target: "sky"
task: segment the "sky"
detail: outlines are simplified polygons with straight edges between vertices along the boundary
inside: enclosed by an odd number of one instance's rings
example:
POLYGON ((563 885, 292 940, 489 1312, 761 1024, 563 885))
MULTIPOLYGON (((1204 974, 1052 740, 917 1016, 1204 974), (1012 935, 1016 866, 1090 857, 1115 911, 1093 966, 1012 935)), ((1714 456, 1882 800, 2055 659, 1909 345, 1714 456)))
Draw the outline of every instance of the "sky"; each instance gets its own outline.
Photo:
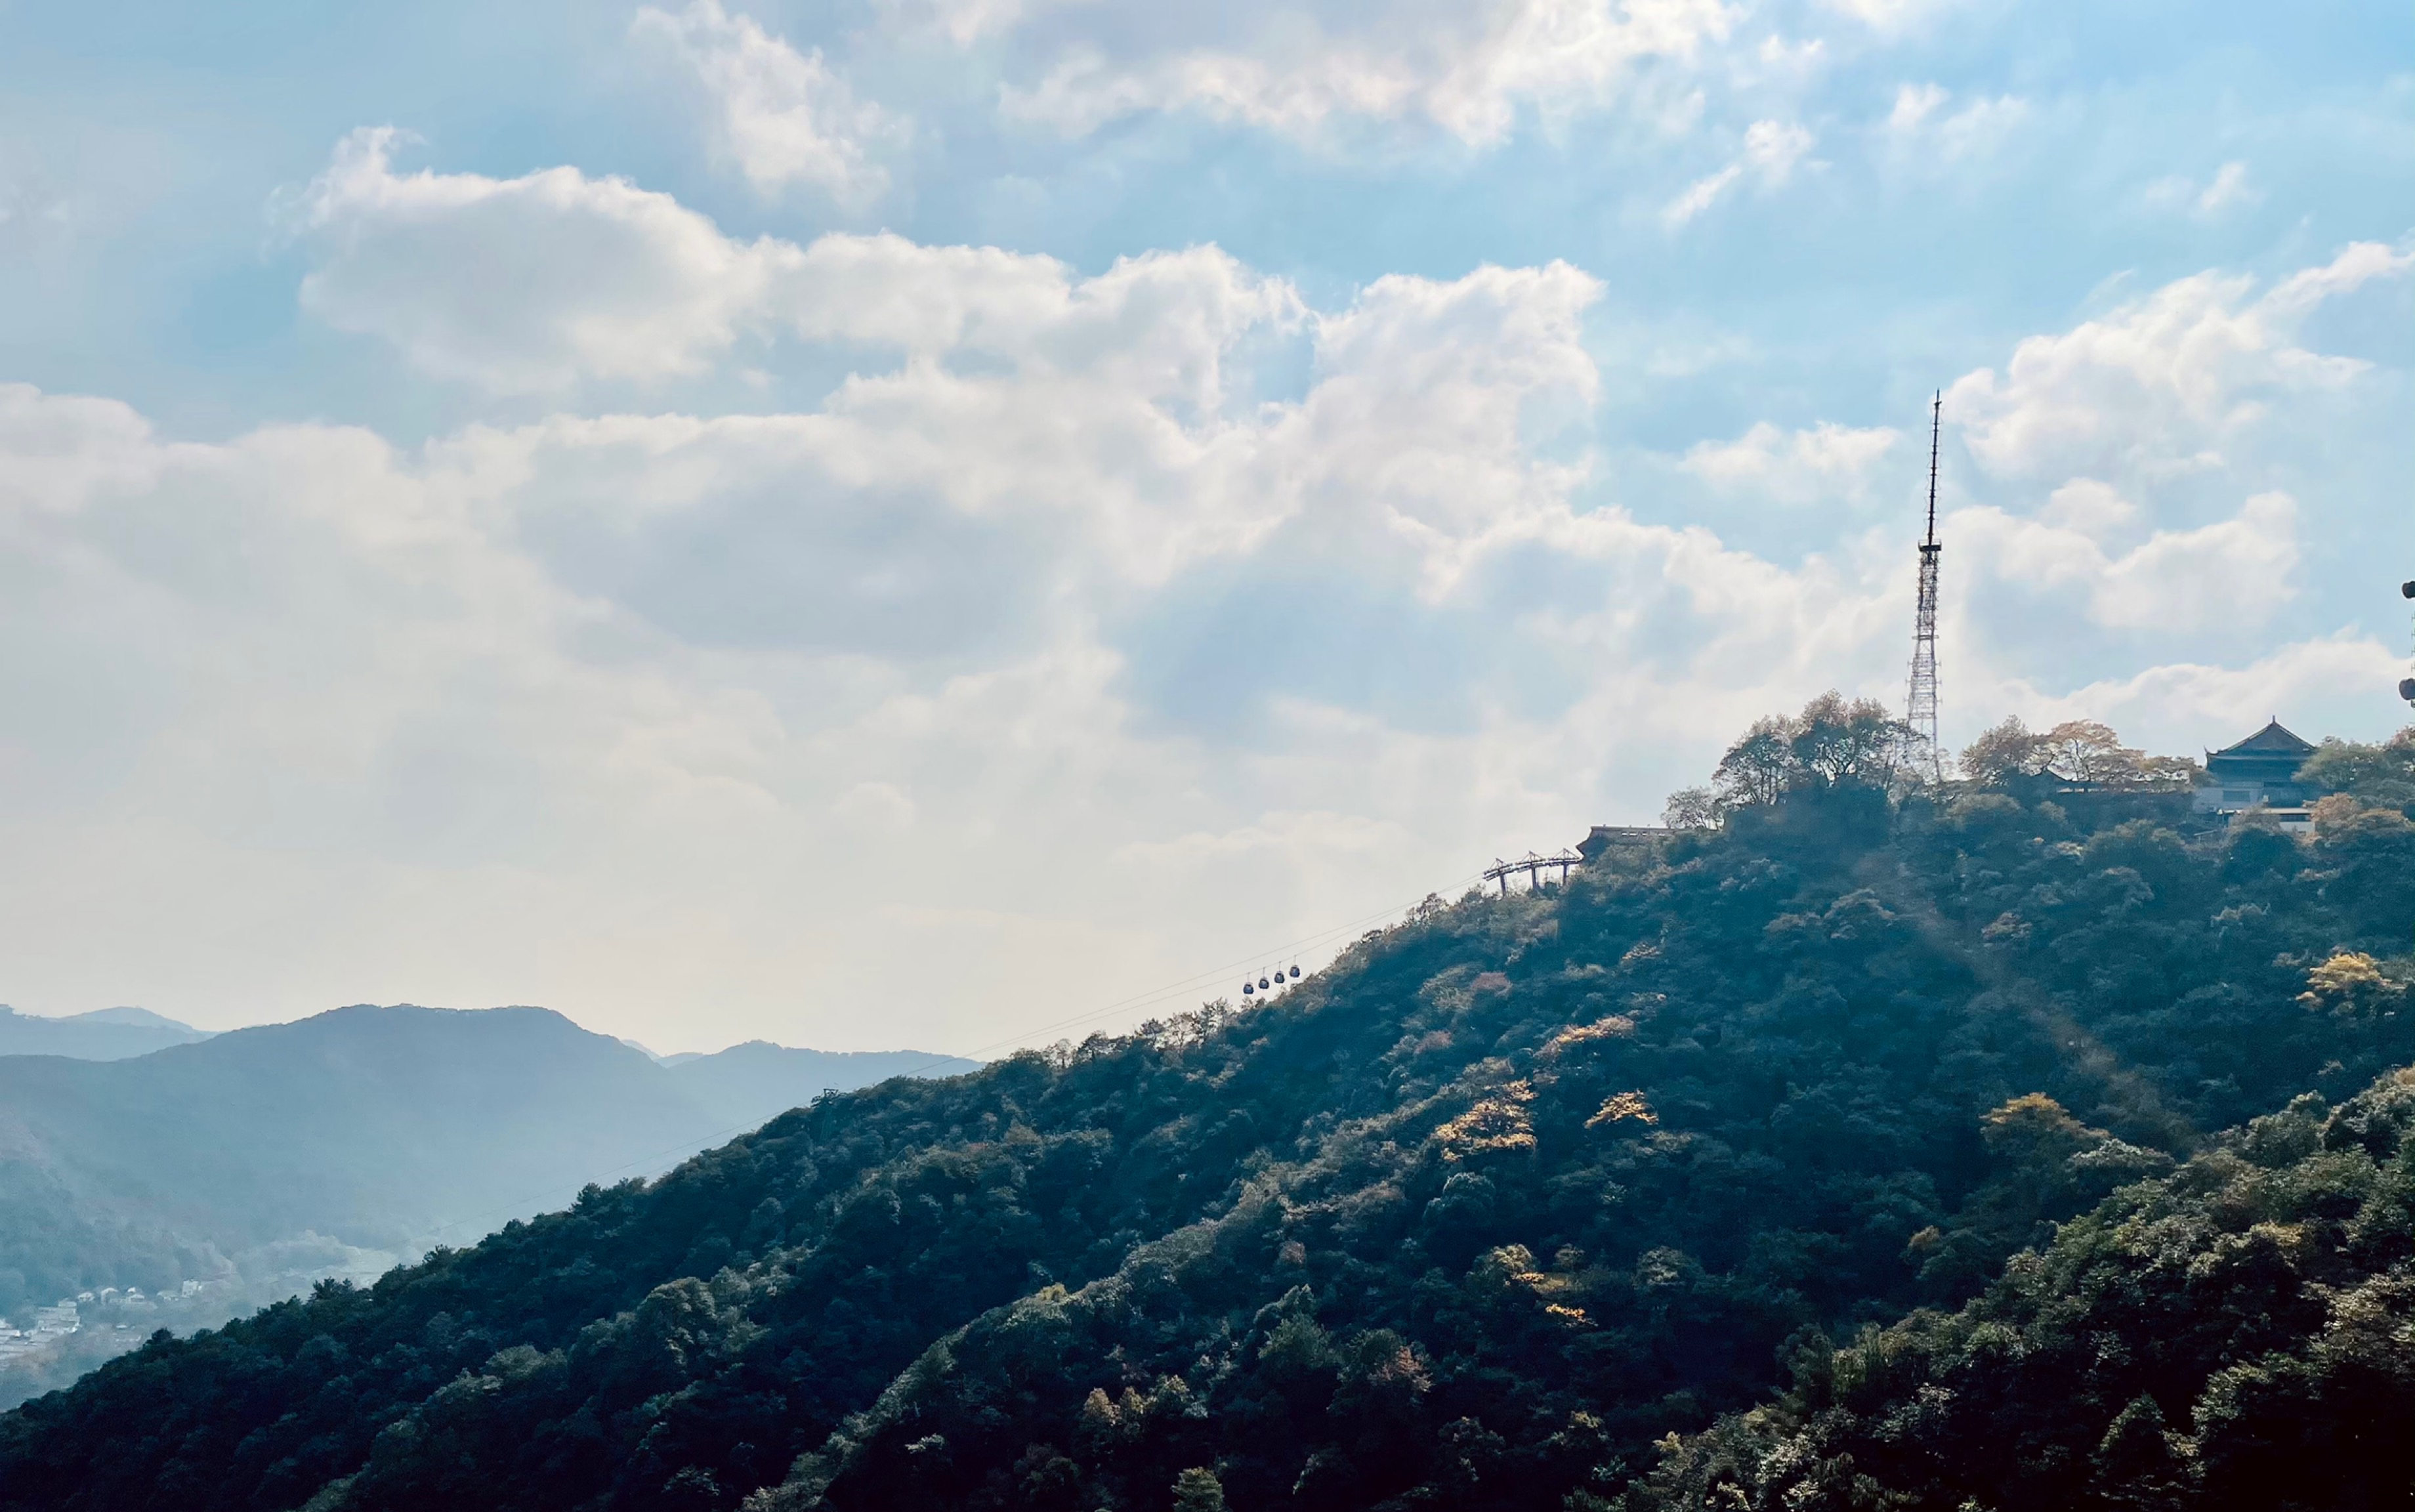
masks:
POLYGON ((2415 508, 2415 10, 2399 4, 1830 0, 872 1, 0 5, 0 999, 45 1014, 130 1003, 218 1029, 359 1002, 538 1003, 668 1052, 735 1042, 990 1052, 1192 1007, 1512 856, 1656 816, 1751 721, 1829 689, 1902 701, 1933 393, 1942 392, 1942 734, 1954 747, 2002 717, 2104 719, 2150 752, 2194 755, 2279 718, 2308 737, 2379 738, 2403 723, 2415 508))

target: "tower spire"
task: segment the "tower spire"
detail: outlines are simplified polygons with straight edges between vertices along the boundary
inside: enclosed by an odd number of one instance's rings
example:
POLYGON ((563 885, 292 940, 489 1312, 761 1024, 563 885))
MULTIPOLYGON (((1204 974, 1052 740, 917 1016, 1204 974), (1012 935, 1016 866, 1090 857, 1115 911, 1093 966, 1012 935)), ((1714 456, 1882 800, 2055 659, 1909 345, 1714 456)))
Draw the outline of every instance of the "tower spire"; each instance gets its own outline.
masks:
POLYGON ((1942 545, 1935 536, 1939 447, 1942 426, 1942 390, 1932 397, 1932 439, 1926 534, 1919 547, 1919 575, 1914 643, 1908 691, 1906 722, 1922 744, 1914 758, 1931 782, 1942 781, 1943 774, 1942 754, 1939 743, 1936 651, 1939 572, 1942 545))

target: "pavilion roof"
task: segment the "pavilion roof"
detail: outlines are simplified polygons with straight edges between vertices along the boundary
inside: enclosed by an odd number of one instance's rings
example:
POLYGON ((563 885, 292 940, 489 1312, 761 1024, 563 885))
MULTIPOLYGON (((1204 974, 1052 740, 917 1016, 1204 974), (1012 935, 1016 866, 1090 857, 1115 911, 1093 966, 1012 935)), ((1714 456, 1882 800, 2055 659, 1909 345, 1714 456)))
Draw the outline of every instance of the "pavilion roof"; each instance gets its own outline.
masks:
POLYGON ((2208 753, 2212 756, 2294 756, 2302 757, 2313 754, 2318 748, 2273 720, 2258 732, 2224 749, 2208 753))

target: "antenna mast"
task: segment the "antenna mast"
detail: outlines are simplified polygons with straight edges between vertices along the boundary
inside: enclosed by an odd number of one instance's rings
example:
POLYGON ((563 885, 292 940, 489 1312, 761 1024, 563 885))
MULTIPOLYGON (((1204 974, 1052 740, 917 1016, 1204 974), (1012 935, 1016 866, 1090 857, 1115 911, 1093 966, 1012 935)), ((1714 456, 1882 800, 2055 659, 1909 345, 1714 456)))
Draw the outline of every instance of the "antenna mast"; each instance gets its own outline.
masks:
POLYGON ((1942 754, 1939 743, 1936 645, 1941 545, 1935 536, 1939 444, 1942 423, 1942 390, 1932 398, 1932 442, 1928 500, 1927 533, 1919 547, 1919 576, 1914 643, 1907 698, 1907 724, 1924 746, 1914 758, 1931 783, 1943 780, 1942 754))

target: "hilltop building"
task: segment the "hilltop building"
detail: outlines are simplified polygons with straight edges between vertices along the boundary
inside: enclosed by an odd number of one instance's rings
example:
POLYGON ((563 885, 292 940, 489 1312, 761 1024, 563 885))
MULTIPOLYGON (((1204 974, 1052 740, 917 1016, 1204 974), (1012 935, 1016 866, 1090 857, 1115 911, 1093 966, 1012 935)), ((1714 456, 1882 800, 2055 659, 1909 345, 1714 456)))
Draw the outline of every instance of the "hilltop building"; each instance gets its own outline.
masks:
POLYGON ((1624 851, 1640 850, 1668 837, 1671 831, 1664 827, 1595 825, 1575 849, 1588 862, 1597 861, 1604 854, 1614 849, 1624 851))
POLYGON ((2296 781, 2299 768, 2318 748, 2273 720, 2259 731, 2222 750, 2206 752, 2204 776, 2195 791, 2193 805, 2198 812, 2230 816, 2260 808, 2286 826, 2293 828, 2312 823, 2308 806, 2313 793, 2296 781))

